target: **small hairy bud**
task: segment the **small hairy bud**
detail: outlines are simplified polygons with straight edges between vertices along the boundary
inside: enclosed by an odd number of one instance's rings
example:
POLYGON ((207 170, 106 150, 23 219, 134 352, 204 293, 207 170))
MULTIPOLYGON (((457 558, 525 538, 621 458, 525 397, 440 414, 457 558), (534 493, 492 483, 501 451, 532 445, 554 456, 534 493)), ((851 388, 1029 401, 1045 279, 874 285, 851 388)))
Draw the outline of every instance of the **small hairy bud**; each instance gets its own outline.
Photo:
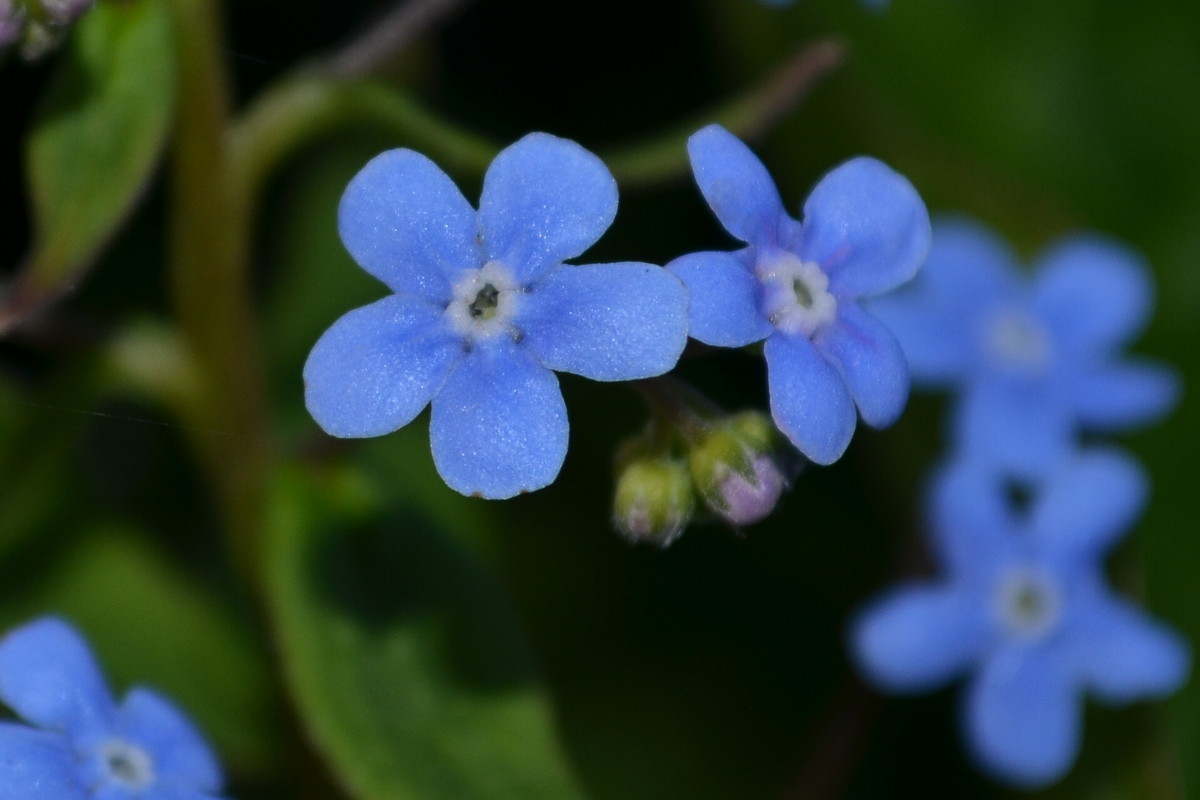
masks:
POLYGON ((758 412, 746 412, 722 419, 693 446, 689 458, 689 468, 696 486, 709 508, 734 526, 748 525, 761 520, 772 512, 788 482, 779 453, 778 437, 768 417, 758 412))
POLYGON ((632 541, 651 543, 666 548, 683 532, 690 520, 694 504, 694 493, 686 464, 681 460, 664 454, 643 456, 627 459, 619 471, 614 498, 614 521, 621 534, 632 541))

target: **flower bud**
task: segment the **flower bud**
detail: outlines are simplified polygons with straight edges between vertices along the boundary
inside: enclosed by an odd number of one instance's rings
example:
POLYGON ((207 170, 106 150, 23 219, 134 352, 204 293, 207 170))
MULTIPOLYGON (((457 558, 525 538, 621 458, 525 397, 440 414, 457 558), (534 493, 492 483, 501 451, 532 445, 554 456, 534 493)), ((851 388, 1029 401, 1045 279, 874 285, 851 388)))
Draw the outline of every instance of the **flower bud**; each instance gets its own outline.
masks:
POLYGON ((761 520, 772 512, 788 482, 778 451, 778 439, 774 428, 766 415, 756 412, 744 412, 716 422, 710 430, 697 440, 690 453, 689 464, 692 477, 708 507, 734 526, 747 525, 761 520))
POLYGON ((614 522, 622 534, 632 541, 645 541, 665 548, 683 532, 690 520, 694 504, 692 483, 685 464, 680 460, 665 454, 639 456, 625 459, 618 476, 614 499, 614 522))

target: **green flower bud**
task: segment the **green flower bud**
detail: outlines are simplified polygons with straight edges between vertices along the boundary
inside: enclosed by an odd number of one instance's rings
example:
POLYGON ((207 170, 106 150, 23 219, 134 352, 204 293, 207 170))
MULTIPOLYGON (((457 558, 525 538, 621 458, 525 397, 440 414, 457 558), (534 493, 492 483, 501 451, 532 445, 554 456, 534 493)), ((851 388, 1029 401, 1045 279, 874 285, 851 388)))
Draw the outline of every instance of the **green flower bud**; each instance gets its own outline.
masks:
POLYGON ((665 548, 683 532, 690 520, 694 504, 692 484, 685 462, 665 454, 637 456, 625 459, 618 476, 614 499, 614 521, 621 534, 632 541, 648 542, 665 548))

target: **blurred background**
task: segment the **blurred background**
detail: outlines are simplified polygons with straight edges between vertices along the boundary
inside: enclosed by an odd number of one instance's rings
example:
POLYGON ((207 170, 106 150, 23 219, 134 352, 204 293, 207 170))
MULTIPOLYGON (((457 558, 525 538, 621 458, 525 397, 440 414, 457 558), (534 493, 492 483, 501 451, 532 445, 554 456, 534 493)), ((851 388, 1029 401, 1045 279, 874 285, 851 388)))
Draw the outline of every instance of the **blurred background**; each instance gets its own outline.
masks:
MULTIPOLYGON (((190 710, 220 748, 235 797, 557 797, 560 779, 593 800, 767 800, 914 796, 995 797, 1011 793, 977 774, 962 754, 954 687, 924 698, 884 699, 858 683, 846 660, 846 622, 861 604, 894 579, 930 569, 919 539, 923 483, 945 449, 943 399, 917 394, 894 429, 860 432, 839 464, 804 471, 771 518, 738 533, 701 518, 667 551, 627 544, 610 525, 614 449, 647 418, 630 388, 561 377, 573 426, 566 466, 552 487, 505 503, 464 499, 442 485, 432 470, 425 415, 397 434, 349 444, 326 438, 304 411, 300 371, 312 343, 340 314, 386 293, 340 247, 335 208, 349 177, 382 148, 417 145, 369 120, 308 138, 273 170, 250 217, 249 289, 266 390, 267 512, 241 569, 220 499, 222 462, 238 451, 240 431, 186 412, 190 384, 174 338, 180 301, 166 265, 178 209, 167 166, 153 171, 135 208, 66 295, 0 339, 0 628, 50 610, 70 615, 92 639, 115 685, 156 684, 190 710), (505 710, 471 704, 516 693, 532 706, 505 710), (351 698, 372 700, 378 717, 358 719, 351 698), (533 764, 508 784, 508 763, 533 764), (530 778, 539 768, 574 777, 530 778)), ((1154 494, 1144 519, 1111 561, 1113 581, 1198 643, 1196 457, 1200 415, 1191 391, 1200 379, 1200 9, 1178 0, 1132 6, 1112 0, 897 0, 881 14, 848 0, 804 0, 779 11, 751 0, 474 0, 411 46, 382 75, 431 115, 502 146, 535 129, 571 138, 603 155, 709 119, 706 114, 758 85, 802 47, 833 36, 846 47, 845 62, 753 142, 793 211, 824 172, 854 154, 873 154, 911 179, 932 211, 968 212, 991 224, 1028 256, 1059 233, 1093 228, 1143 251, 1156 271, 1159 310, 1135 352, 1171 362, 1185 375, 1185 401, 1166 422, 1121 440, 1150 470, 1154 494)), ((1163 704, 1116 711, 1089 705, 1083 754, 1071 776, 1046 796, 1069 798, 1181 798, 1200 790, 1200 690, 1193 685, 1163 704)), ((241 0, 220 5, 235 110, 351 39, 392 6, 365 0, 241 0)), ((35 208, 27 190, 25 144, 69 57, 64 50, 31 65, 12 58, 0 65, 0 266, 14 274, 34 244, 35 208)), ((733 247, 682 170, 652 184, 623 187, 617 223, 584 260, 667 260, 690 250, 733 247)), ((767 407, 763 363, 747 354, 720 352, 686 360, 678 372, 730 410, 767 407)), ((480 170, 446 163, 469 199, 478 198, 480 170)), ((145 81, 167 65, 144 63, 145 81)))

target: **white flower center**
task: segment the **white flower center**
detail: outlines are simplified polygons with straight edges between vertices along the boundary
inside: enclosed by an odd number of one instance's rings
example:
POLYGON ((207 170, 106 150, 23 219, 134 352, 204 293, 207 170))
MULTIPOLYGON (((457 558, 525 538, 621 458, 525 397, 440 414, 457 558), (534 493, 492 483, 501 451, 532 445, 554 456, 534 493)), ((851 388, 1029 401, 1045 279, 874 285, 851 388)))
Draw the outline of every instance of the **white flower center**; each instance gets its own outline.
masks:
POLYGON ((152 759, 143 749, 127 741, 113 738, 106 741, 99 747, 99 755, 104 776, 110 783, 133 790, 141 790, 155 781, 155 774, 152 759))
POLYGON ((993 359, 1003 367, 1023 373, 1040 373, 1048 366, 1051 355, 1051 341, 1043 325, 1030 314, 1012 309, 1003 309, 986 318, 983 334, 986 349, 993 359))
POLYGON ((785 332, 810 337, 820 328, 836 318, 837 300, 828 292, 829 278, 816 263, 803 261, 792 253, 782 253, 760 263, 756 269, 763 286, 762 311, 777 328, 785 332))
POLYGON ((1002 575, 997 585, 994 598, 996 616, 1003 630, 1014 637, 1035 638, 1047 634, 1056 627, 1062 616, 1062 599, 1060 589, 1051 576, 1039 569, 1025 566, 1011 568, 1002 575))
POLYGON ((490 261, 478 270, 470 271, 453 288, 453 298, 445 311, 451 327, 457 333, 471 339, 487 338, 511 331, 511 322, 516 310, 522 290, 510 268, 498 261, 490 261))

